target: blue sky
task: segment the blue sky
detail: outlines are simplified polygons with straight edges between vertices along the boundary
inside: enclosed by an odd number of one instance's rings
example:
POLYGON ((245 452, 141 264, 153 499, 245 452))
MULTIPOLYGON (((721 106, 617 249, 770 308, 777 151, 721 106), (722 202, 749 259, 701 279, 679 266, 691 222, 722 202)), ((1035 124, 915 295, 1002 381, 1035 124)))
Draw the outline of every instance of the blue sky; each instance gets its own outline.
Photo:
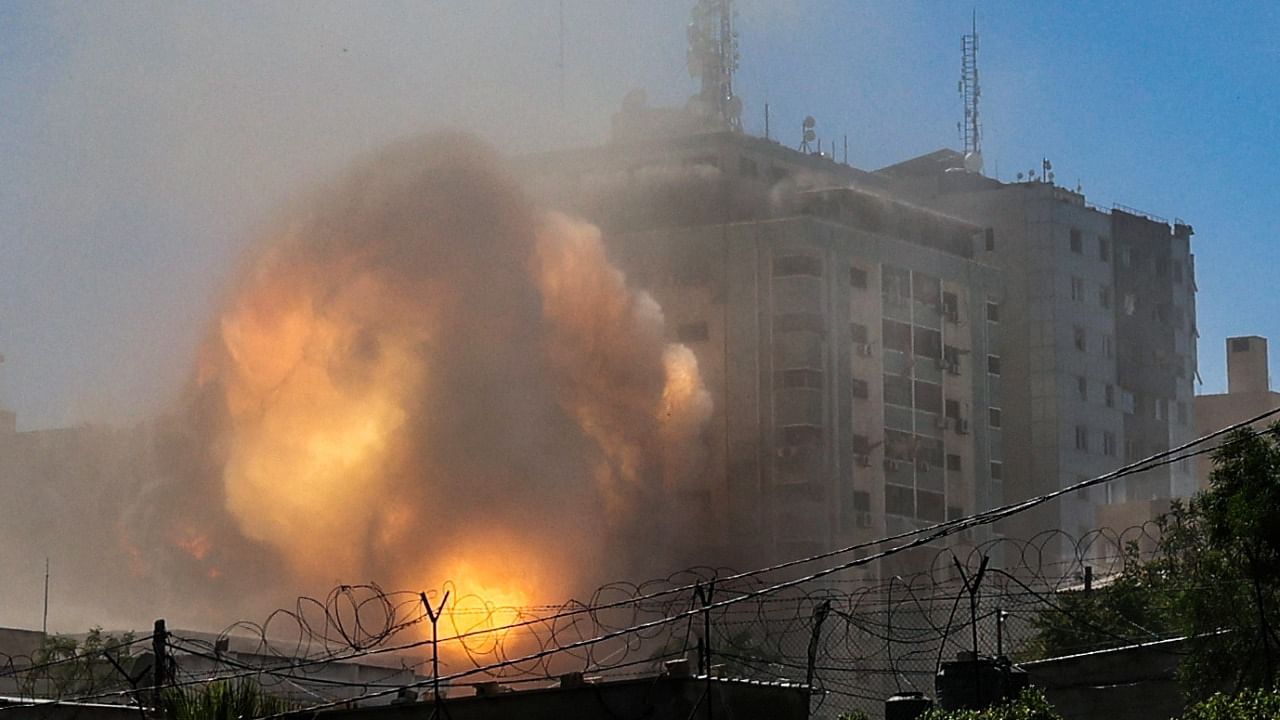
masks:
MULTIPOLYGON (((652 104, 678 104, 695 89, 684 66, 684 28, 692 0, 566 0, 565 102, 558 97, 558 0, 479 0, 469 3, 0 3, 0 279, 0 402, 17 411, 22 428, 143 417, 170 402, 189 370, 192 351, 239 253, 286 199, 390 140, 441 126, 467 126, 509 152, 600 142, 624 93, 645 86, 652 104)), ((1223 337, 1242 333, 1280 338, 1272 272, 1280 264, 1273 196, 1280 183, 1277 118, 1280 102, 1280 5, 1168 2, 977 3, 987 170, 1006 180, 1049 157, 1062 185, 1082 185, 1091 202, 1118 203, 1191 223, 1196 229, 1202 393, 1224 389, 1223 337)), ((959 46, 974 4, 739 0, 742 65, 738 78, 749 131, 762 132, 763 102, 769 101, 775 134, 789 142, 804 115, 814 115, 825 140, 849 136, 851 163, 871 169, 957 143, 959 46)), ((1280 376, 1280 346, 1273 354, 1273 376, 1280 376)))

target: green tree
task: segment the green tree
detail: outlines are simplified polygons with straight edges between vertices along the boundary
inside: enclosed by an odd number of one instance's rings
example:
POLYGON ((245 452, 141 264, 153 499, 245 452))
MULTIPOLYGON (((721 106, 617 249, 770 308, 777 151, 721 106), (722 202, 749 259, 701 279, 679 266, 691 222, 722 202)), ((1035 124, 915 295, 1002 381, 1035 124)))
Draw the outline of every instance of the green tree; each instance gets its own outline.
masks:
POLYGON ((47 635, 33 657, 32 669, 26 673, 23 682, 23 692, 32 695, 63 698, 132 687, 124 673, 131 666, 135 637, 132 631, 118 635, 103 632, 100 627, 93 627, 82 641, 67 635, 47 635))
POLYGON ((236 681, 217 681, 204 684, 166 688, 161 695, 161 703, 166 720, 236 720, 242 718, 256 718, 278 714, 297 709, 298 705, 268 693, 257 683, 249 679, 243 679, 236 681))
POLYGON ((920 720, 1063 720, 1038 689, 1028 687, 1018 697, 982 710, 962 710, 948 711, 937 708, 931 709, 921 716, 920 720))
POLYGON ((1191 700, 1207 699, 1217 691, 1275 687, 1280 662, 1280 442, 1280 423, 1265 432, 1240 430, 1228 435, 1215 452, 1209 488, 1186 504, 1178 503, 1159 522, 1159 540, 1154 559, 1141 561, 1132 547, 1124 570, 1109 586, 1089 592, 1062 593, 1036 620, 1035 651, 1042 655, 1064 654, 1168 636, 1186 636, 1190 647, 1178 671, 1191 700))
POLYGON ((1268 719, 1280 717, 1280 694, 1269 690, 1254 689, 1243 691, 1235 695, 1215 694, 1207 699, 1189 708, 1182 716, 1182 720, 1251 720, 1268 719))

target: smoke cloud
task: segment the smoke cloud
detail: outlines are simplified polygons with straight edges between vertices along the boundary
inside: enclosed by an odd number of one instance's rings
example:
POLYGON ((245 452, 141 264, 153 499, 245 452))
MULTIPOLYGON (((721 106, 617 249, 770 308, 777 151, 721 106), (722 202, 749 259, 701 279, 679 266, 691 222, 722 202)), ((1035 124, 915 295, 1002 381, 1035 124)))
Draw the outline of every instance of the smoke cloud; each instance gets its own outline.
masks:
POLYGON ((712 409, 692 351, 667 341, 661 308, 609 262, 599 230, 582 220, 537 208, 490 150, 469 134, 446 133, 392 146, 299 203, 250 252, 201 348, 188 399, 172 421, 177 430, 159 441, 157 498, 174 509, 164 515, 144 511, 125 534, 140 575, 173 575, 173 563, 185 565, 192 595, 269 595, 261 579, 278 589, 321 591, 336 584, 374 581, 395 589, 435 589, 446 583, 498 605, 558 601, 603 581, 678 564, 691 539, 666 500, 669 490, 698 483, 703 467, 701 431, 712 409))

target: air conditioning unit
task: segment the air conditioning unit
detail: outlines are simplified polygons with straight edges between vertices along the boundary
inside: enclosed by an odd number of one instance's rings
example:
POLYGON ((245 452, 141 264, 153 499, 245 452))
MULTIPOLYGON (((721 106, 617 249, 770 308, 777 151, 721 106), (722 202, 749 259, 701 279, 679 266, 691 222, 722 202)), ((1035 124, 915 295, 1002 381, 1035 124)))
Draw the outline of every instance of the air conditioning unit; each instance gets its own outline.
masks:
POLYGON ((930 465, 927 461, 921 460, 916 462, 916 469, 920 472, 924 473, 928 473, 931 469, 930 465))
POLYGON ((863 528, 871 527, 872 523, 871 514, 870 512, 856 512, 854 516, 855 526, 863 528))
POLYGON ((862 467, 870 467, 870 457, 866 454, 855 454, 854 459, 857 466, 862 467))
POLYGON ((856 348, 857 354, 862 356, 869 357, 873 356, 873 347, 868 343, 859 343, 856 348))
POLYGON ((967 434, 969 431, 969 420, 961 418, 956 420, 956 432, 959 434, 967 434))
POLYGON ((894 459, 886 458, 884 461, 884 467, 886 471, 895 471, 899 470, 900 466, 900 462, 894 459))
POLYGON ((959 320, 959 316, 958 309, 954 308, 946 308, 943 312, 945 318, 949 323, 958 324, 959 320))
POLYGON ((954 375, 960 375, 960 366, 958 361, 950 361, 946 363, 946 370, 949 374, 954 375))
POLYGON ((935 365, 939 370, 944 369, 948 367, 948 363, 946 359, 942 358, 937 358, 935 361, 935 365))

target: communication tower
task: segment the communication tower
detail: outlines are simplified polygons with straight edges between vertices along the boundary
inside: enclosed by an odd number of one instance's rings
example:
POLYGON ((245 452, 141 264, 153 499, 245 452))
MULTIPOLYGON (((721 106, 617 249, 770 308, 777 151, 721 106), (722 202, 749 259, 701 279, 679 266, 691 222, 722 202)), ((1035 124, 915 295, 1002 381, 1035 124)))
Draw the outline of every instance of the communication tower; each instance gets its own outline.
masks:
POLYGON ((983 168, 981 148, 981 126, 979 118, 979 101, 981 95, 977 62, 978 44, 978 34, 976 28, 976 9, 973 14, 971 34, 962 35, 962 64, 959 91, 962 96, 964 105, 964 117, 961 126, 965 168, 973 172, 982 173, 983 168))
POLYGON ((733 93, 733 76, 738 67, 737 34, 733 26, 734 15, 733 0, 699 0, 693 10, 688 32, 689 45, 688 63, 691 76, 701 79, 699 94, 690 100, 694 111, 717 125, 741 132, 742 103, 733 93))

